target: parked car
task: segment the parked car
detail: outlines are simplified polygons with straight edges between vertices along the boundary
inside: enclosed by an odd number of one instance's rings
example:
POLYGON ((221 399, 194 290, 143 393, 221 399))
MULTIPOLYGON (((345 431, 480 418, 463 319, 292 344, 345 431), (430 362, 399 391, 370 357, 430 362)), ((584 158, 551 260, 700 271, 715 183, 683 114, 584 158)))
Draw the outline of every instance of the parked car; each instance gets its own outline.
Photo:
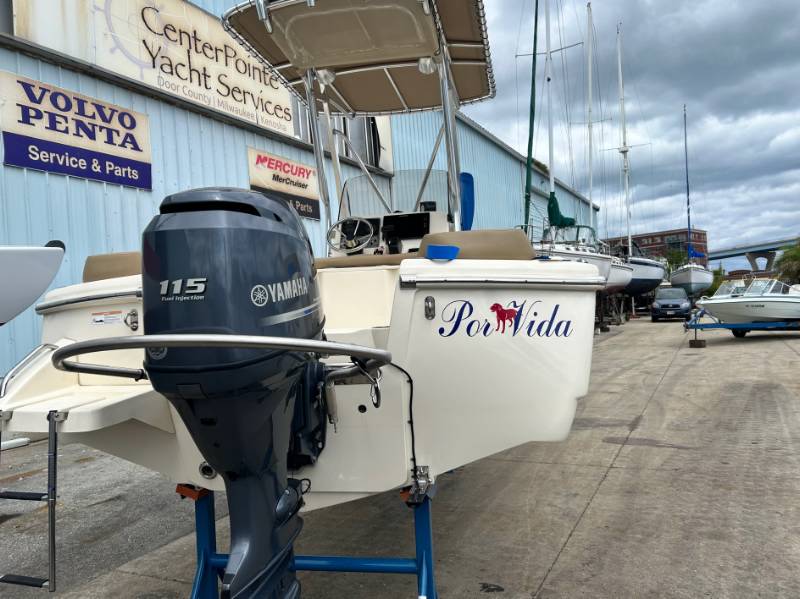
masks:
POLYGON ((656 290, 655 297, 651 307, 651 318, 653 322, 666 318, 682 318, 687 319, 691 316, 692 304, 684 289, 676 287, 664 287, 656 290))

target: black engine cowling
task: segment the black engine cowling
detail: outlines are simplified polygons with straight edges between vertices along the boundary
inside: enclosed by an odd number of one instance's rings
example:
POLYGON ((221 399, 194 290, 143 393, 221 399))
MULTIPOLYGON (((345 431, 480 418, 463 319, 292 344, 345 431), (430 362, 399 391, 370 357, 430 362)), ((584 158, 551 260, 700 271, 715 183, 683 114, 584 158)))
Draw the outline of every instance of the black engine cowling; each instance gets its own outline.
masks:
MULTIPOLYGON (((325 417, 320 419, 320 365, 303 352, 220 348, 148 348, 144 364, 153 386, 175 406, 205 459, 225 480, 231 525, 231 554, 223 581, 223 598, 292 599, 300 595, 299 585, 291 569, 293 555, 292 545, 303 524, 297 513, 302 503, 299 483, 287 479, 287 462, 290 443, 293 449, 292 465, 312 462, 324 444, 325 417)), ((315 278, 312 249, 299 217, 284 201, 248 190, 209 188, 169 195, 143 234, 143 299, 145 334, 235 334, 321 339, 324 320, 315 278)))

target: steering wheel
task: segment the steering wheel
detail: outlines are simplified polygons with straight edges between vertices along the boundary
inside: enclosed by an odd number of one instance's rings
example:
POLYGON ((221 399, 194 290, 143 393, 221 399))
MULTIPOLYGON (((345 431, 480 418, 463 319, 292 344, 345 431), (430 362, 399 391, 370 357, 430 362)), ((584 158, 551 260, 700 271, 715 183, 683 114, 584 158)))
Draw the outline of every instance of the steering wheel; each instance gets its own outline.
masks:
POLYGON ((347 254, 353 254, 367 247, 374 236, 375 232, 372 223, 367 219, 356 217, 349 217, 340 220, 333 224, 329 229, 327 233, 326 240, 329 247, 335 251, 347 254), (355 224, 350 235, 345 232, 344 225, 350 223, 355 224), (366 224, 367 233, 359 234, 359 229, 366 224), (339 235, 339 245, 335 243, 333 238, 337 232, 339 235))

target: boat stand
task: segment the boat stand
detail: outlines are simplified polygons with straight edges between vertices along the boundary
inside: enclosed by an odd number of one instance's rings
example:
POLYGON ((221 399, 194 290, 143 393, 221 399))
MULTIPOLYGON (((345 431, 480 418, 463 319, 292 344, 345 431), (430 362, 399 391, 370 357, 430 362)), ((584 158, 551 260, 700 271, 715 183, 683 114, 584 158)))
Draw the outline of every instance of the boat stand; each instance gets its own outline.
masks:
MULTIPOLYGON (((408 503, 414 512, 416 556, 411 558, 387 558, 332 556, 294 556, 294 571, 311 571, 398 574, 416 575, 419 599, 437 599, 434 574, 431 504, 431 494, 424 495, 417 503, 408 503)), ((219 599, 218 585, 228 561, 228 555, 217 553, 214 502, 214 495, 212 491, 187 485, 178 485, 176 491, 183 497, 194 500, 195 504, 197 567, 190 599, 219 599)))

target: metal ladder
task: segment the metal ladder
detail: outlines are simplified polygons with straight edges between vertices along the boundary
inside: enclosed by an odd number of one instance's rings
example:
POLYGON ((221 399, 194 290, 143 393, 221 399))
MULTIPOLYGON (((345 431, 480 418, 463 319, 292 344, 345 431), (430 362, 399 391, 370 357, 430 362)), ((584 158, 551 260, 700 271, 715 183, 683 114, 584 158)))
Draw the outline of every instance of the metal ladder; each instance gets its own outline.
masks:
MULTIPOLYGON (((47 502, 48 512, 48 554, 49 570, 47 578, 43 578, 11 574, 0 574, 0 583, 14 585, 46 589, 50 592, 56 592, 56 554, 55 539, 57 474, 57 425, 66 419, 67 413, 55 411, 50 411, 47 416, 48 424, 48 483, 46 493, 0 490, 0 499, 20 501, 30 501, 47 502)), ((2 434, 2 422, 9 420, 12 414, 8 412, 0 412, 0 439, 2 434)))

